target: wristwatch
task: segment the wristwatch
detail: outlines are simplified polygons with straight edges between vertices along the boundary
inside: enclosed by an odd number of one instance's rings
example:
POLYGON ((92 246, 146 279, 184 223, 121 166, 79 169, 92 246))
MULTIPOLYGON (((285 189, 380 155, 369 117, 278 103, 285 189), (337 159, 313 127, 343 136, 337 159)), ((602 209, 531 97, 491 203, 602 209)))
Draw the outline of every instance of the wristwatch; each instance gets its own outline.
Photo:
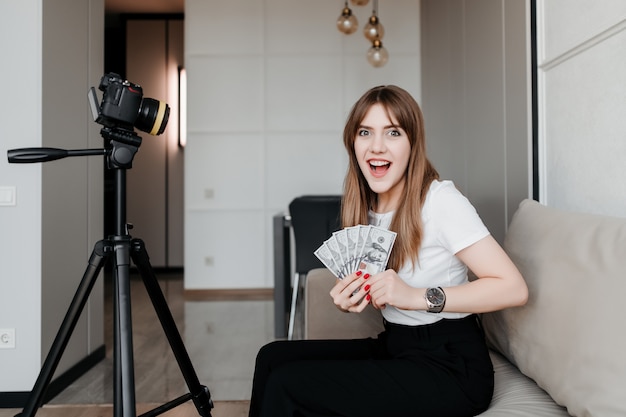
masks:
POLYGON ((443 309, 445 305, 446 299, 445 293, 441 287, 435 288, 428 288, 425 293, 424 297, 428 308, 427 311, 433 313, 440 313, 443 309))

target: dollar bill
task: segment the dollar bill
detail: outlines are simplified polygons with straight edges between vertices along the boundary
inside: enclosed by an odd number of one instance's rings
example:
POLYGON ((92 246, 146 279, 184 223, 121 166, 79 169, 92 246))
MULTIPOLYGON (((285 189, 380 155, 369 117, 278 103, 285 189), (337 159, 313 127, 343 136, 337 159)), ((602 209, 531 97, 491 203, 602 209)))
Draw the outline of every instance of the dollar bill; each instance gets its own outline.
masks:
POLYGON ((346 233, 347 243, 347 248, 349 255, 349 260, 348 262, 350 271, 353 272, 355 271, 358 265, 358 255, 357 248, 359 236, 359 232, 360 226, 356 226, 345 228, 346 233))
POLYGON ((347 238, 347 233, 345 229, 333 232, 331 240, 332 239, 336 241, 336 246, 340 254, 341 260, 341 269, 343 274, 345 275, 349 274, 349 266, 351 255, 349 252, 347 238))
POLYGON ((397 235, 395 232, 372 226, 369 230, 359 258, 359 264, 358 269, 373 275, 386 269, 387 263, 397 235))
POLYGON ((336 263, 330 249, 326 244, 322 244, 314 253, 317 258, 338 278, 344 277, 342 276, 339 266, 336 263))

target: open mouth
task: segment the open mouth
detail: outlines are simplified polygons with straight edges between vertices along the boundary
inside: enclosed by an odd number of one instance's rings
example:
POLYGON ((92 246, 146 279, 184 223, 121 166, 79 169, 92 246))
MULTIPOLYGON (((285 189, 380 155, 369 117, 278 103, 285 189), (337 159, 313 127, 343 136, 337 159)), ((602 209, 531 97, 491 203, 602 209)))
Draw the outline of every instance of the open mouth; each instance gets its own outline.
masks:
POLYGON ((370 160, 369 162, 370 168, 373 174, 377 176, 381 176, 385 174, 388 170, 391 164, 389 161, 379 160, 370 160))

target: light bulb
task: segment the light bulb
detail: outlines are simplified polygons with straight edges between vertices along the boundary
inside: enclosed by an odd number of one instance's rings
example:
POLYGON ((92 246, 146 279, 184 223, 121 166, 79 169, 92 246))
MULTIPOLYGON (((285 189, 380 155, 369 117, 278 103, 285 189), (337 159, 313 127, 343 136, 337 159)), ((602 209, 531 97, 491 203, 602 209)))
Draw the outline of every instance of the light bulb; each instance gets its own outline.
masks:
POLYGON ((384 27, 379 21, 378 17, 374 13, 369 19, 369 21, 364 27, 363 31, 364 35, 368 40, 373 41, 382 39, 384 35, 384 27))
POLYGON ((351 3, 354 5, 359 6, 363 6, 368 4, 369 0, 351 0, 351 3))
POLYGON ((367 55, 367 59, 370 64, 375 67, 381 67, 385 65, 388 60, 388 54, 387 50, 383 46, 381 40, 374 40, 372 47, 368 50, 367 55))
POLYGON ((352 13, 351 9, 346 6, 342 11, 342 13, 339 17, 337 21, 337 29, 341 32, 345 34, 352 34, 357 30, 358 26, 358 22, 356 18, 352 13))

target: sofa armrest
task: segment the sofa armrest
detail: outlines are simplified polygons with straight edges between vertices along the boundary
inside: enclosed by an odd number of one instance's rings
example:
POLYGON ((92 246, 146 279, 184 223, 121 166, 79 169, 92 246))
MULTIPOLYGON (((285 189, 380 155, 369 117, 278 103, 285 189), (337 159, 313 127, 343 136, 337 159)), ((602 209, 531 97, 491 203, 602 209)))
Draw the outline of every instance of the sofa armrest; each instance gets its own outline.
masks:
POLYGON ((382 316, 379 311, 368 305, 363 312, 356 314, 346 313, 339 310, 333 303, 329 293, 336 281, 335 277, 325 268, 313 269, 307 274, 305 282, 305 320, 304 339, 350 339, 374 337, 383 330, 382 316))

